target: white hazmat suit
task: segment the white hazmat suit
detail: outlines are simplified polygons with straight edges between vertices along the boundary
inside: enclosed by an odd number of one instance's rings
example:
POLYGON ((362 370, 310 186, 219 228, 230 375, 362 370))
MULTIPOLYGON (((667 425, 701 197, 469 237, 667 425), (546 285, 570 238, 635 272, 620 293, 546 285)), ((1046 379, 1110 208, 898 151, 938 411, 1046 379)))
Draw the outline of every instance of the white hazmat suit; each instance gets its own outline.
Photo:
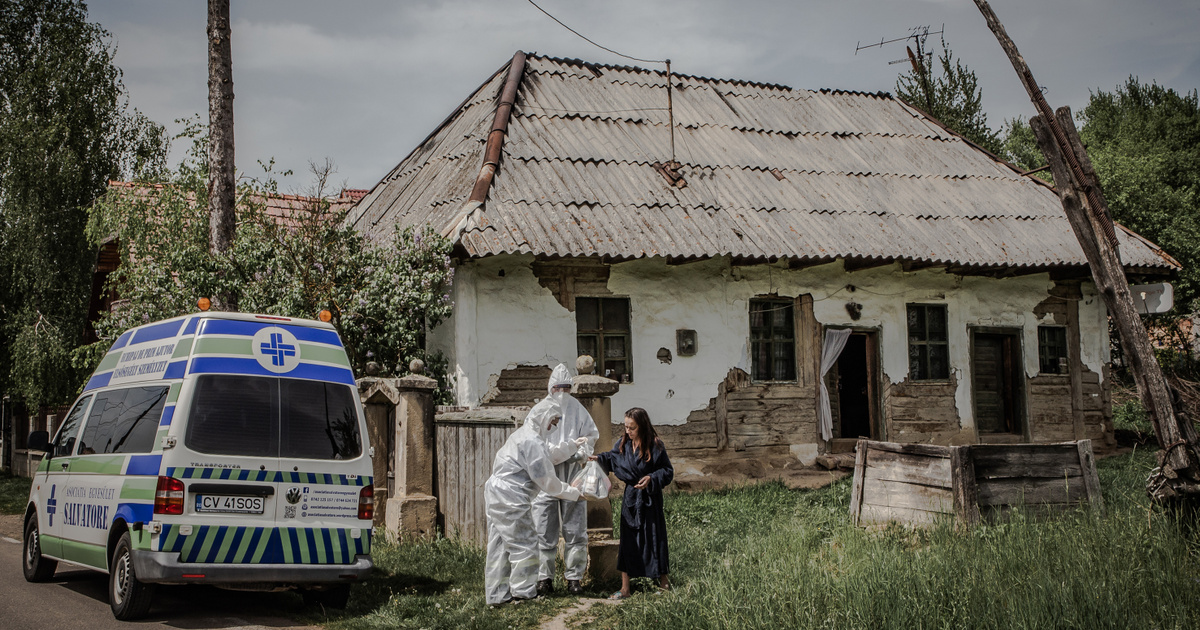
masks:
MULTIPOLYGON (((564 501, 544 492, 538 494, 533 503, 533 513, 539 537, 539 581, 553 579, 560 533, 564 543, 564 580, 582 580, 588 561, 587 501, 564 501)), ((556 463, 555 471, 559 480, 566 483, 579 471, 593 452, 599 433, 594 421, 582 404, 567 391, 553 391, 556 386, 571 386, 572 378, 565 364, 559 364, 552 372, 548 385, 549 398, 537 404, 554 403, 560 404, 562 418, 548 438, 549 450, 556 463)))
POLYGON ((536 596, 537 561, 537 534, 534 528, 532 501, 539 490, 566 501, 579 500, 580 491, 558 480, 546 441, 554 427, 554 421, 562 413, 558 404, 537 405, 527 416, 524 425, 512 434, 496 454, 492 473, 484 488, 488 526, 488 536, 485 575, 486 602, 494 606, 514 599, 529 599, 536 596))

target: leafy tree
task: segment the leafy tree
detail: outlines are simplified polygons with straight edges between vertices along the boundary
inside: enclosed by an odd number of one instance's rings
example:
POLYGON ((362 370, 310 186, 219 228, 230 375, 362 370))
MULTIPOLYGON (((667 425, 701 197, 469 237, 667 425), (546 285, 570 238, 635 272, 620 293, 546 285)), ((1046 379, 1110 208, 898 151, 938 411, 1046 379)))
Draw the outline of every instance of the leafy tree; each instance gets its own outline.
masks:
POLYGON ((996 155, 1001 155, 1003 147, 999 134, 989 127, 981 102, 982 92, 978 85, 975 73, 954 57, 946 41, 942 38, 942 52, 938 58, 939 73, 935 74, 932 60, 922 53, 914 57, 917 67, 898 77, 896 85, 897 96, 906 103, 925 112, 975 144, 996 155))
POLYGON ((1133 76, 1112 92, 1098 91, 1092 94, 1088 104, 1078 116, 1084 123, 1080 133, 1101 182, 1106 200, 1114 219, 1161 246, 1181 263, 1183 268, 1175 284, 1176 311, 1189 314, 1200 309, 1200 110, 1196 91, 1181 94, 1152 82, 1146 85, 1133 76))
POLYGON ((440 358, 424 356, 424 331, 448 317, 451 309, 449 290, 452 274, 449 241, 432 231, 399 230, 385 247, 373 247, 344 221, 348 206, 331 204, 323 195, 332 166, 314 167, 316 182, 308 198, 274 197, 291 204, 281 210, 277 203, 269 213, 265 202, 277 192, 269 163, 263 180, 243 182, 239 187, 238 226, 231 248, 220 254, 210 251, 207 201, 207 143, 196 124, 187 132, 195 137, 190 155, 162 184, 114 187, 93 209, 88 230, 95 244, 114 237, 120 248, 121 265, 109 278, 109 286, 122 300, 96 324, 102 340, 78 353, 79 364, 95 366, 116 336, 131 326, 195 311, 196 299, 220 294, 232 296, 242 311, 313 319, 321 309, 329 310, 357 375, 362 376, 368 362, 376 362, 385 372, 404 373, 411 358, 424 358, 444 385, 444 373, 437 374, 440 358))
MULTIPOLYGON (((1037 144, 1036 138, 1029 123, 1020 117, 1006 121, 1003 133, 1003 151, 1001 156, 1016 166, 1026 171, 1031 171, 1045 166, 1047 161, 1037 144)), ((1034 175, 1052 183, 1054 179, 1048 169, 1034 175)))
POLYGON ((85 239, 86 207, 104 191, 107 180, 156 171, 164 163, 167 143, 161 127, 129 108, 119 69, 112 64, 115 50, 106 31, 87 20, 85 5, 77 0, 0 0, 0 367, 0 388, 32 406, 68 401, 85 375, 70 365, 71 352, 83 342, 95 252, 85 239))

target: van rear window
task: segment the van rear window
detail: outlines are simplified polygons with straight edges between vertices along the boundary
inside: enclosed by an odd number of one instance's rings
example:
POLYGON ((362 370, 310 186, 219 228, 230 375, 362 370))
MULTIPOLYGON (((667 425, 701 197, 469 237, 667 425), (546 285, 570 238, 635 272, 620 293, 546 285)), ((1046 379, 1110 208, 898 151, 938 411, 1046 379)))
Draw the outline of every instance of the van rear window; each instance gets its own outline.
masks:
POLYGON ((202 375, 197 380, 185 435, 185 444, 189 449, 206 454, 338 460, 358 457, 363 452, 353 390, 348 385, 295 379, 223 375, 202 375))

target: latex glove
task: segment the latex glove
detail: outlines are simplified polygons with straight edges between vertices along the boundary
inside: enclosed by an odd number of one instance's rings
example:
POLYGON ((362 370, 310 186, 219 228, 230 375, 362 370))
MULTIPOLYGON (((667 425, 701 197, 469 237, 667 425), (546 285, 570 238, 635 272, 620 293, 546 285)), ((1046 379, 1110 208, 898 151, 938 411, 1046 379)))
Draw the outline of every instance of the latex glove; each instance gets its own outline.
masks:
POLYGON ((573 440, 573 443, 577 446, 581 446, 581 447, 586 445, 588 441, 588 437, 578 437, 573 440))
POLYGON ((565 492, 559 496, 560 499, 568 501, 576 501, 580 500, 582 496, 581 492, 578 488, 571 486, 567 486, 565 492))

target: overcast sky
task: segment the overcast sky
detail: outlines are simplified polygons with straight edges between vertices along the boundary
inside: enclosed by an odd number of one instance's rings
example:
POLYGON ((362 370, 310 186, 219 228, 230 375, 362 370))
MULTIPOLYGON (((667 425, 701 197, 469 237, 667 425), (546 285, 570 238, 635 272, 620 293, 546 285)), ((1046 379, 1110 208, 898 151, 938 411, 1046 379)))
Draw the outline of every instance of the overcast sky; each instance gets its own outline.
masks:
MULTIPOLYGON (((276 159, 278 166, 298 173, 281 181, 281 191, 304 193, 309 185, 308 163, 331 159, 337 167, 336 182, 352 188, 371 188, 469 94, 519 50, 601 63, 655 66, 628 61, 579 39, 523 0, 231 0, 236 150, 239 173, 258 175, 256 160, 276 159)), ((1005 119, 1032 114, 1032 106, 1009 63, 972 0, 536 0, 539 5, 596 42, 632 57, 672 60, 672 70, 684 74, 777 83, 799 88, 893 91, 897 74, 908 66, 888 63, 905 57, 904 42, 854 52, 856 45, 903 37, 915 26, 941 28, 954 53, 977 74, 991 125, 999 129, 1005 119)), ((992 0, 992 6, 1026 59, 1052 106, 1084 107, 1092 89, 1112 90, 1131 75, 1185 92, 1200 87, 1200 3, 1196 0, 992 0)), ((173 120, 199 114, 207 123, 206 3, 200 0, 98 0, 89 4, 89 17, 111 32, 132 104, 173 133, 181 129, 173 120)), ((186 147, 178 142, 171 159, 177 163, 186 147)))

